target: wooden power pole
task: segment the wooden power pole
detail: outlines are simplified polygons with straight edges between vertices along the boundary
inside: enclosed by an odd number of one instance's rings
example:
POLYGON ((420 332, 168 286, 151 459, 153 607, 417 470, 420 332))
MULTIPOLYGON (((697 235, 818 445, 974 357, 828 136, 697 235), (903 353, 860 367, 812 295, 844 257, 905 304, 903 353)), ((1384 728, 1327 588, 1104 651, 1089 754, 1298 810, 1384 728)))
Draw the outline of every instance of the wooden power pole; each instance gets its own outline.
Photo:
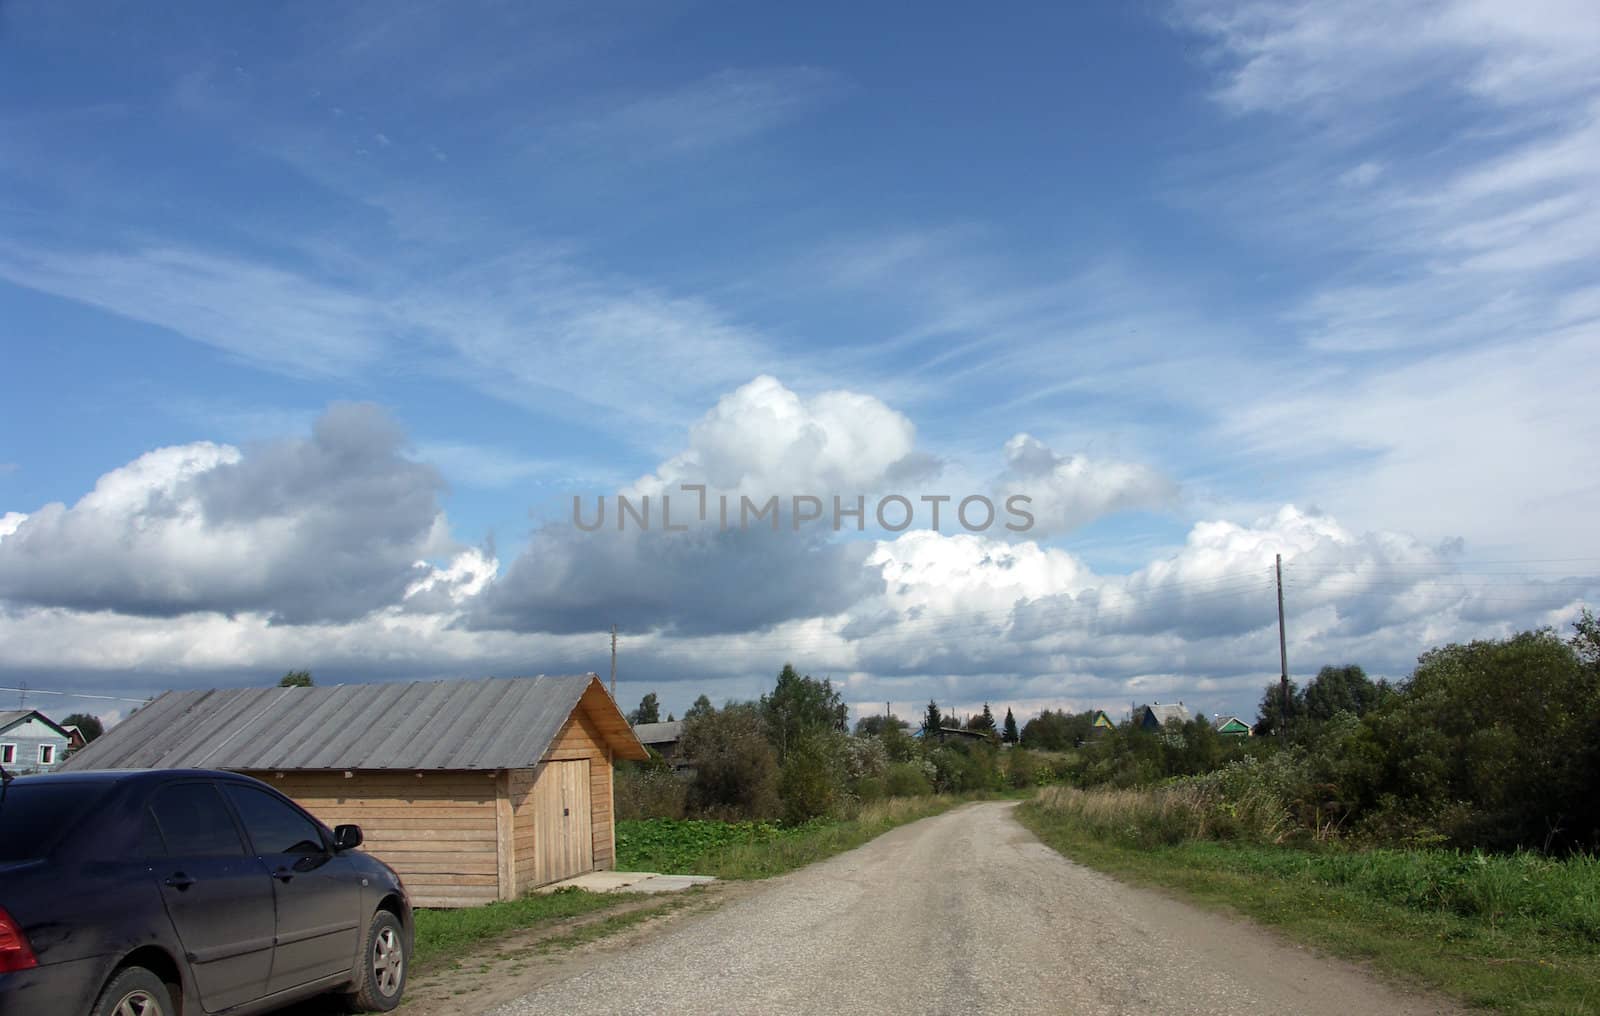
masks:
POLYGON ((1280 678, 1279 727, 1280 743, 1286 743, 1288 693, 1288 682, 1282 577, 1281 554, 1276 554, 1275 559, 1281 674, 1280 678))
MULTIPOLYGON (((614 623, 611 627, 611 655, 610 678, 610 689, 613 700, 616 701, 617 690, 616 685, 617 650, 617 627, 614 623)), ((1281 614, 1281 594, 1280 596, 1280 616, 1281 614)))

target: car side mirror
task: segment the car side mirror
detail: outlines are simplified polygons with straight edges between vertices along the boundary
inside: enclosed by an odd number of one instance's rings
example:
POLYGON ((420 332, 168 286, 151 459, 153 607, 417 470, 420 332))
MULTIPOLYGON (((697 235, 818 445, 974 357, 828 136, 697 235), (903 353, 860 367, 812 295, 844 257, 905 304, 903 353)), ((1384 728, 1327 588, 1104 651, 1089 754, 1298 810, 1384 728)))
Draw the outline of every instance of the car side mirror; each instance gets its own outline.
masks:
POLYGON ((334 848, 336 852, 340 852, 353 849, 360 846, 363 842, 363 835, 359 826, 354 824, 341 824, 334 829, 334 848))

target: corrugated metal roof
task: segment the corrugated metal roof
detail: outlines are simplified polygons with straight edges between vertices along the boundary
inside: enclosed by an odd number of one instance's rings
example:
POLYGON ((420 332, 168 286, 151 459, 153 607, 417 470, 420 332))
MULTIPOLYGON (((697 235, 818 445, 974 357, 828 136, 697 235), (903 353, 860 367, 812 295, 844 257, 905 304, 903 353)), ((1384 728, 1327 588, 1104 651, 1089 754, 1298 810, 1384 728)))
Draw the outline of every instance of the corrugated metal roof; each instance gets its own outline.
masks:
POLYGON ((516 768, 536 765, 596 677, 576 676, 372 684, 301 688, 253 688, 169 692, 140 709, 72 756, 63 768, 74 770, 125 768, 206 768, 240 770, 369 769, 443 770, 516 768))
POLYGON ((640 742, 647 745, 681 740, 684 725, 684 721, 674 721, 646 724, 635 724, 632 729, 640 742))

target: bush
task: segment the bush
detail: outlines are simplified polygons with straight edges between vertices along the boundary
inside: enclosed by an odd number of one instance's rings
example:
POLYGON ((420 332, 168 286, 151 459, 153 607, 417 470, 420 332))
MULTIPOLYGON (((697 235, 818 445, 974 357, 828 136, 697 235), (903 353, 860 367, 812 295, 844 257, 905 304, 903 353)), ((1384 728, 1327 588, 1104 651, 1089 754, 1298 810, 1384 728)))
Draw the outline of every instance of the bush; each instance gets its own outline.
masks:
POLYGON ((681 747, 684 754, 694 762, 695 771, 688 790, 688 807, 693 813, 710 817, 755 819, 776 817, 780 811, 777 764, 758 709, 750 704, 733 704, 713 713, 698 716, 686 722, 681 747))
POLYGON ((927 763, 907 762, 896 762, 888 768, 885 779, 885 788, 890 797, 909 797, 924 796, 933 793, 933 786, 929 775, 924 768, 927 763))
POLYGON ((614 799, 617 819, 682 819, 685 815, 689 789, 687 781, 675 775, 668 769, 634 767, 627 763, 617 765, 614 775, 614 799))
POLYGON ((800 824, 812 819, 834 814, 845 807, 846 744, 851 739, 842 734, 815 732, 801 738, 791 746, 778 778, 778 789, 784 820, 791 824, 800 824))

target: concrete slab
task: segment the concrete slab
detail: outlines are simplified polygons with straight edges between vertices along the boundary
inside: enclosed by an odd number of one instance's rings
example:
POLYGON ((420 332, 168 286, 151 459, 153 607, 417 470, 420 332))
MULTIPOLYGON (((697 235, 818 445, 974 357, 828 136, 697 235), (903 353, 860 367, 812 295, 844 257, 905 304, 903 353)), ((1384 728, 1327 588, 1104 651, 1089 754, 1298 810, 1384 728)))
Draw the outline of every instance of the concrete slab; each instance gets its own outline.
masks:
POLYGON ((644 872, 594 871, 538 888, 537 892, 548 893, 561 888, 572 887, 594 892, 658 893, 683 891, 696 885, 706 884, 717 880, 711 876, 685 875, 666 875, 644 872))

